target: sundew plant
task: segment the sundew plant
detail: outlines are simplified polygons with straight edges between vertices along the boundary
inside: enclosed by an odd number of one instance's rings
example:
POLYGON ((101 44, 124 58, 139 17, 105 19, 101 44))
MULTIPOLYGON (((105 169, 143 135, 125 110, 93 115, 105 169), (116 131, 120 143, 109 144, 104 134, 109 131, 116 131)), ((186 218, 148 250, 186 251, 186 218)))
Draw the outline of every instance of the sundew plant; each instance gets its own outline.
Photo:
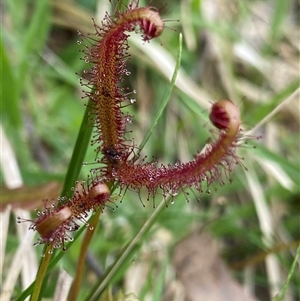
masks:
MULTIPOLYGON (((299 298, 297 263, 299 255, 299 207, 296 200, 299 192, 299 163, 295 158, 297 151, 289 146, 300 147, 295 141, 282 138, 272 120, 280 112, 291 118, 299 117, 294 110, 286 111, 299 97, 298 77, 290 60, 289 81, 279 89, 272 80, 272 59, 283 58, 282 47, 288 47, 291 58, 295 53, 292 36, 285 37, 284 26, 290 5, 276 4, 270 18, 272 28, 257 53, 240 30, 229 22, 242 22, 241 16, 255 16, 254 9, 242 1, 228 8, 213 2, 214 13, 207 2, 194 1, 190 7, 181 2, 164 5, 155 1, 147 3, 137 0, 100 1, 96 3, 66 4, 43 0, 38 3, 24 2, 18 9, 25 14, 16 14, 17 0, 5 3, 7 17, 2 49, 2 107, 4 147, 7 155, 3 157, 3 181, 9 189, 25 186, 19 190, 4 190, 2 210, 7 231, 16 231, 25 238, 19 245, 11 265, 2 260, 1 264, 7 277, 3 283, 1 296, 7 300, 12 296, 17 300, 38 300, 44 296, 57 300, 146 300, 146 296, 162 301, 172 280, 166 271, 171 266, 172 246, 194 230, 209 234, 225 244, 223 257, 236 279, 247 285, 246 273, 251 268, 253 296, 278 300, 299 298), (138 262, 153 237, 162 230, 168 232, 172 242, 164 249, 165 258, 158 262, 160 273, 155 286, 153 276, 157 271, 150 263, 139 291, 129 291, 125 284, 133 260, 138 262), (23 285, 10 285, 18 280, 18 260, 27 253, 33 258, 32 266, 24 264, 23 285), (70 160, 60 195, 57 196, 62 179, 64 160, 70 160), (9 230, 9 215, 12 208, 18 225, 9 230), (29 21, 28 34, 18 39, 18 30, 29 21), (202 46, 198 45, 197 29, 203 31, 202 46), (226 19, 217 21, 216 17, 223 9, 226 19), (284 142, 281 150, 276 144, 279 137, 284 142), (21 167, 21 175, 15 160, 15 153, 21 167), (98 14, 87 13, 97 8, 98 14), (14 168, 4 166, 11 161, 14 168), (201 15, 201 22, 192 7, 201 15), (30 215, 28 208, 36 208, 30 215), (52 277, 59 272, 58 280, 52 277), (189 77, 184 69, 191 71, 189 77)), ((6 241, 8 252, 16 247, 17 240, 6 241)), ((3 246, 1 252, 5 253, 6 237, 3 233, 3 246)), ((297 131, 291 126, 291 133, 297 137, 297 131)))

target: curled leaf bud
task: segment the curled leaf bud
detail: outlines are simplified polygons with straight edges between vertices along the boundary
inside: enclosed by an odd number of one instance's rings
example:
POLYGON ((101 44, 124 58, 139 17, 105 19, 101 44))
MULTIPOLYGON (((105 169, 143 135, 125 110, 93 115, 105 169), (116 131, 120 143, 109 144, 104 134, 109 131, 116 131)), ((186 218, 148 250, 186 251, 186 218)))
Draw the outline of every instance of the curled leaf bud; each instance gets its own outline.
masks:
POLYGON ((47 216, 42 216, 41 220, 39 219, 37 220, 35 224, 35 228, 40 235, 42 239, 47 240, 51 239, 51 238, 58 230, 63 224, 69 221, 69 220, 72 216, 72 212, 70 208, 68 207, 63 207, 47 216))
POLYGON ((109 189, 107 185, 103 183, 98 183, 91 187, 91 188, 89 192, 89 200, 92 202, 100 204, 104 204, 109 198, 110 197, 110 193, 109 189))
POLYGON ((228 130, 230 126, 231 126, 236 123, 239 128, 240 122, 241 124, 239 111, 236 105, 234 105, 231 101, 227 100, 220 100, 213 105, 209 116, 210 120, 214 126, 221 130, 228 130))

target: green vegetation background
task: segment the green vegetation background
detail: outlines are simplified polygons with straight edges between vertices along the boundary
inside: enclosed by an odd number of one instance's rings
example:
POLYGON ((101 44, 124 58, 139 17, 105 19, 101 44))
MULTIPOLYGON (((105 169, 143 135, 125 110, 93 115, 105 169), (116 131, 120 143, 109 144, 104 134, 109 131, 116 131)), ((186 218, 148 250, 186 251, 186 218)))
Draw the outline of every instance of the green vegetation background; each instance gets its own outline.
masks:
MULTIPOLYGON (((257 291, 262 290, 267 296, 270 289, 265 263, 266 254, 275 254, 284 280, 291 266, 299 238, 299 39, 296 32, 299 28, 298 7, 296 1, 230 1, 230 6, 221 1, 211 1, 213 10, 209 11, 206 1, 194 0, 190 1, 171 1, 162 11, 167 27, 160 39, 141 45, 132 37, 130 52, 132 56, 127 69, 131 72, 124 84, 136 90, 136 103, 127 109, 134 117, 131 126, 135 143, 139 144, 148 130, 168 88, 178 50, 178 33, 183 32, 182 72, 176 78, 185 83, 174 88, 167 107, 156 129, 142 152, 142 156, 154 157, 165 163, 190 160, 196 152, 200 151, 211 134, 208 113, 210 102, 227 97, 239 105, 245 134, 253 129, 248 135, 261 136, 260 140, 251 139, 249 143, 239 149, 240 156, 245 158, 242 162, 249 171, 237 165, 232 175, 233 182, 222 187, 218 185, 211 187, 211 193, 201 195, 198 202, 191 193, 187 202, 184 195, 178 195, 173 205, 162 211, 151 230, 141 238, 139 245, 151 249, 151 241, 159 231, 166 230, 170 238, 166 251, 166 261, 157 262, 150 256, 148 273, 145 277, 140 299, 150 293, 161 301, 165 272, 172 264, 172 250, 177 242, 195 229, 204 228, 223 244, 223 259, 230 266, 237 262, 242 263, 238 269, 231 268, 232 273, 240 282, 244 280, 244 271, 249 264, 254 266, 253 283, 257 291), (266 244, 263 222, 264 214, 271 218, 271 240, 266 244), (168 62, 172 58, 170 73, 162 62, 168 62), (266 208, 266 214, 259 210, 262 203, 266 208), (145 50, 155 44, 154 52, 145 50)), ((16 154, 24 185, 36 188, 53 180, 63 183, 69 164, 85 108, 78 76, 88 67, 79 51, 77 31, 94 32, 91 20, 95 16, 98 23, 105 10, 111 10, 111 5, 106 1, 80 0, 76 1, 23 0, 5 0, 3 6, 1 40, 1 121, 3 129, 16 154)), ((137 193, 127 191, 117 210, 105 209, 90 250, 103 271, 118 257, 123 248, 143 226, 153 211, 152 202, 143 209, 137 193)), ((18 243, 15 226, 12 219, 5 253, 4 276, 18 243)), ((59 264, 70 273, 74 273, 80 242, 79 237, 59 264)), ((295 271, 290 283, 290 293, 299 301, 300 275, 295 271)), ((81 295, 87 295, 90 285, 95 282, 95 273, 88 269, 81 295)), ((116 274, 116 287, 122 288, 122 280, 130 262, 116 274)), ((77 180, 84 179, 94 165, 84 165, 77 180)), ((89 147, 84 162, 93 163, 95 155, 93 147, 89 147)), ((47 296, 57 284, 53 277, 48 280, 47 296)), ((138 262, 142 253, 139 247, 130 259, 138 262)), ((153 1, 151 5, 162 8, 164 1, 153 1)), ((15 288, 15 297, 21 292, 20 283, 15 288)), ((36 250, 39 255, 43 248, 39 246, 36 250)), ((5 180, 2 173, 1 178, 3 185, 5 180)), ((157 196, 156 205, 161 202, 157 196)))

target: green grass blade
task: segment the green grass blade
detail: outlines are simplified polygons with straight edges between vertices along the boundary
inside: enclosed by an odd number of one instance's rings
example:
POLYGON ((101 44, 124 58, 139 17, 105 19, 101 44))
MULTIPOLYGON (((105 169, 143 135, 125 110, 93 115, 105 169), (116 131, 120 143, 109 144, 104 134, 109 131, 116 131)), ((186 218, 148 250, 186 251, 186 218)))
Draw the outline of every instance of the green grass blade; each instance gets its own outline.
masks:
POLYGON ((283 301, 288 287, 290 281, 295 271, 297 263, 299 263, 300 253, 300 245, 299 243, 296 254, 288 275, 285 283, 281 291, 278 296, 277 296, 272 300, 275 301, 283 301))
POLYGON ((66 196, 74 185, 76 180, 78 180, 78 178, 86 153, 90 141, 93 128, 91 125, 90 116, 90 107, 92 107, 92 102, 93 101, 89 100, 87 105, 83 119, 78 134, 73 152, 68 169, 65 180, 61 195, 66 196))
POLYGON ((151 128, 149 129, 144 138, 139 146, 139 152, 142 150, 152 134, 160 119, 162 115, 162 114, 166 107, 170 98, 171 93, 175 84, 176 79, 180 68, 182 52, 182 35, 180 32, 179 37, 179 45, 176 63, 173 75, 170 83, 169 88, 163 100, 155 118, 153 121, 151 128))

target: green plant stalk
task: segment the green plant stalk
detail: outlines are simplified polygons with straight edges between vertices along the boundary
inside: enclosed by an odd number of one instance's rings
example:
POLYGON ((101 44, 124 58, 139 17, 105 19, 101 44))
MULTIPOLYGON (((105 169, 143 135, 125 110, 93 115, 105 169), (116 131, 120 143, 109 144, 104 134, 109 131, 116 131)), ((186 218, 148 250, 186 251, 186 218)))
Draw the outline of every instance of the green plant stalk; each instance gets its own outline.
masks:
POLYGON ((43 284, 44 278, 46 274, 51 257, 52 253, 53 252, 50 252, 52 247, 53 246, 49 245, 44 249, 44 255, 38 270, 36 280, 34 284, 33 291, 30 298, 30 301, 37 301, 39 297, 41 289, 43 284))
POLYGON ((96 228, 98 224, 98 221, 102 212, 103 208, 99 208, 97 212, 93 215, 89 222, 87 231, 86 231, 81 247, 76 270, 76 275, 73 281, 68 300, 71 301, 75 301, 78 295, 83 274, 84 270, 86 256, 88 249, 88 247, 91 241, 96 228))

